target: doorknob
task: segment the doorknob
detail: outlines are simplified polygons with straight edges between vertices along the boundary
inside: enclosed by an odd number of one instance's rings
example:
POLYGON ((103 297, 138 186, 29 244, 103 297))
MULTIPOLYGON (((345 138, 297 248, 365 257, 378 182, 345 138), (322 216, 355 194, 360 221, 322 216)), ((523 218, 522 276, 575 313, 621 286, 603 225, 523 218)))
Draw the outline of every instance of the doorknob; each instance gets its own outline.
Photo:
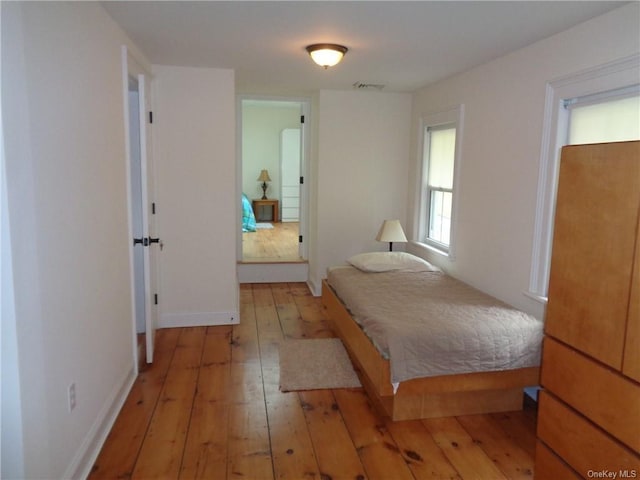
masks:
POLYGON ((162 249, 162 244, 159 238, 144 237, 142 238, 134 238, 133 241, 134 246, 138 244, 140 244, 146 247, 147 246, 154 243, 159 243, 162 249))

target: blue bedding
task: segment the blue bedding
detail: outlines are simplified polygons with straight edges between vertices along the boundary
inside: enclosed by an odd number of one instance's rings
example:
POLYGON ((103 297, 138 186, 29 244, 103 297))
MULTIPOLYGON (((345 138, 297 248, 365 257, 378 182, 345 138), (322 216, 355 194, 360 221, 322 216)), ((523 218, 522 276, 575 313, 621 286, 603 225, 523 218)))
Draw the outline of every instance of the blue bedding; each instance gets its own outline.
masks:
POLYGON ((256 220, 252 208, 251 203, 246 194, 242 193, 242 232, 256 232, 256 220))

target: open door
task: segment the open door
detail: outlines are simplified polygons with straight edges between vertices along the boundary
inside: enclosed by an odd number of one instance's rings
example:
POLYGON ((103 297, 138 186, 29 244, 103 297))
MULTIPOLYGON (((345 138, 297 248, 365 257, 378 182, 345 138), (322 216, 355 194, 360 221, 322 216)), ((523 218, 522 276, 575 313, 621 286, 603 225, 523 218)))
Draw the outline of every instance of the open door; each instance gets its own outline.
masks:
POLYGON ((157 235, 154 196, 154 182, 151 141, 150 76, 123 46, 123 68, 127 89, 125 97, 125 123, 127 131, 127 154, 129 189, 129 207, 130 231, 132 240, 130 249, 134 325, 134 354, 138 367, 141 360, 138 345, 138 337, 144 335, 144 344, 147 364, 153 362, 158 303, 157 290, 157 256, 161 244, 157 235))
POLYGON ((146 306, 145 310, 146 356, 147 363, 152 363, 153 359, 155 336, 157 321, 157 260, 158 250, 161 246, 157 231, 155 212, 154 191, 154 174, 152 158, 151 133, 150 127, 152 120, 150 97, 151 88, 149 75, 139 73, 138 77, 139 93, 139 111, 143 113, 139 116, 140 124, 140 150, 143 208, 144 247, 145 293, 146 306))
POLYGON ((308 230, 307 226, 309 195, 308 181, 306 182, 308 171, 308 124, 304 119, 309 118, 309 109, 310 107, 308 102, 300 102, 300 127, 298 130, 297 141, 299 173, 298 186, 299 197, 298 201, 299 219, 299 256, 302 260, 308 258, 307 239, 308 230))

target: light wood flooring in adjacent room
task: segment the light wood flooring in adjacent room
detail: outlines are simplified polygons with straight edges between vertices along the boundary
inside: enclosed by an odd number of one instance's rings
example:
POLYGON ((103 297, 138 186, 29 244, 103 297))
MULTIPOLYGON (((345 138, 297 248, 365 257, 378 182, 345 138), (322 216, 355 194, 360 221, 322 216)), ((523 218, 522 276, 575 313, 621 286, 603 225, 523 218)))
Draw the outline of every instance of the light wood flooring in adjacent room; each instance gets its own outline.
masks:
POLYGON ((302 261, 299 255, 299 222, 273 222, 273 229, 259 229, 255 232, 243 232, 242 253, 243 251, 242 261, 250 263, 253 262, 297 262, 302 261))
POLYGON ((532 478, 535 437, 535 411, 530 408, 517 412, 398 422, 391 422, 375 413, 362 388, 283 393, 279 391, 278 344, 286 339, 332 337, 319 298, 312 296, 304 283, 288 284, 241 284, 241 325, 229 326, 165 329, 157 332, 155 363, 141 372, 88 478, 239 479, 314 479, 463 479, 484 480, 532 478))

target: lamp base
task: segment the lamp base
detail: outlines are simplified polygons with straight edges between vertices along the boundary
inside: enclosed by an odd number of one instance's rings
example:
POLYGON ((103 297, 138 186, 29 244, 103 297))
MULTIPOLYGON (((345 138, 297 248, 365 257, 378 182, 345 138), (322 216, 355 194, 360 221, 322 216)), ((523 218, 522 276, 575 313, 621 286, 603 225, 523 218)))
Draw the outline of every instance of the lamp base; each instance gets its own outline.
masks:
POLYGON ((261 186, 263 191, 263 195, 261 199, 264 200, 268 199, 267 198, 266 193, 267 186, 266 182, 263 182, 262 186, 261 186))

